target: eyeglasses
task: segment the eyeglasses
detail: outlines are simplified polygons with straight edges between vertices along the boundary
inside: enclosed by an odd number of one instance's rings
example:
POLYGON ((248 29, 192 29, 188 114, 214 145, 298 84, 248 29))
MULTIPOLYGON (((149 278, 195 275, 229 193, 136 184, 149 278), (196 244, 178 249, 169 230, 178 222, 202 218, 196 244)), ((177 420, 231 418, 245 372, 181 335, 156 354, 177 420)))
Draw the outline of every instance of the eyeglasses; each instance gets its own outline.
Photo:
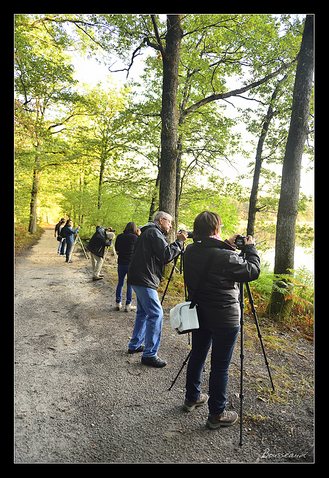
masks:
POLYGON ((173 223, 171 222, 173 221, 166 218, 163 217, 161 218, 167 221, 168 221, 169 224, 173 223))

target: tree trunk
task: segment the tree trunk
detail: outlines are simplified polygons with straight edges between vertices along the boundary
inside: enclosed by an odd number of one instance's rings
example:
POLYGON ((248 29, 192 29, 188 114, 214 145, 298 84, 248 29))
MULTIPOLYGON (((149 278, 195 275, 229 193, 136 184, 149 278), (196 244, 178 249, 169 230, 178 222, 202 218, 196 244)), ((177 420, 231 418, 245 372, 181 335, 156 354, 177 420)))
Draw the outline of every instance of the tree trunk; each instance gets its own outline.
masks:
POLYGON ((30 217, 28 231, 32 234, 36 233, 37 227, 37 204, 41 171, 39 166, 40 160, 38 155, 36 155, 34 168, 33 173, 33 178, 31 194, 30 207, 30 217))
MULTIPOLYGON (((292 113, 284 160, 283 164, 280 196, 276 229, 275 257, 274 274, 289 274, 294 267, 295 231, 300 184, 301 165, 303 150, 307 134, 307 129, 313 74, 313 15, 307 15, 302 40, 301 48, 299 52, 293 96, 292 113)), ((284 311, 285 304, 290 307, 289 301, 284 300, 284 295, 277 292, 273 292, 269 309, 274 315, 280 313, 286 315, 284 311)))
MULTIPOLYGON (((163 55, 163 81, 162 102, 161 117, 162 121, 161 134, 161 156, 160 179, 159 209, 171 214, 175 219, 176 186, 177 137, 178 125, 177 93, 178 87, 178 73, 180 50, 180 46, 183 33, 180 25, 181 19, 181 15, 167 15, 167 23, 166 46, 163 55)), ((173 230, 175 230, 175 224, 173 224, 173 230)))
POLYGON ((262 157, 263 149, 266 138, 271 121, 274 115, 273 104, 277 96, 280 86, 282 82, 286 77, 286 75, 283 79, 278 82, 275 88, 271 98, 270 102, 263 124, 261 133, 259 138, 256 152, 255 165, 252 187, 249 202, 249 208, 247 228, 247 235, 254 235, 255 231, 255 222, 257 210, 257 203, 259 184, 260 175, 262 163, 262 157))
POLYGON ((100 163, 99 184, 98 185, 98 197, 97 206, 98 210, 100 210, 102 205, 102 190, 103 178, 105 166, 105 158, 101 156, 100 163))
POLYGON ((154 215, 157 209, 158 197, 159 184, 160 170, 158 170, 158 172, 155 184, 152 195, 149 213, 149 221, 152 221, 154 215))
POLYGON ((179 137, 177 145, 177 152, 176 173, 176 188, 175 209, 175 223, 177 226, 179 219, 179 207, 181 192, 181 168, 182 148, 182 144, 181 137, 179 137))

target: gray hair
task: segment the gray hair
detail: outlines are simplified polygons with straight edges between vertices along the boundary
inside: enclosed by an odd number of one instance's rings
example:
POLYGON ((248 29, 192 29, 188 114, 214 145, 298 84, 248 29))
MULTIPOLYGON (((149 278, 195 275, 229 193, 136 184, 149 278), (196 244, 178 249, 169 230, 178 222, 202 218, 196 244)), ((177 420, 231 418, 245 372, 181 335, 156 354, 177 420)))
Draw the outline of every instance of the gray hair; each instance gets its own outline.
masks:
POLYGON ((163 211, 158 211, 154 216, 153 221, 159 223, 160 219, 163 218, 170 220, 172 220, 172 216, 169 214, 163 211))

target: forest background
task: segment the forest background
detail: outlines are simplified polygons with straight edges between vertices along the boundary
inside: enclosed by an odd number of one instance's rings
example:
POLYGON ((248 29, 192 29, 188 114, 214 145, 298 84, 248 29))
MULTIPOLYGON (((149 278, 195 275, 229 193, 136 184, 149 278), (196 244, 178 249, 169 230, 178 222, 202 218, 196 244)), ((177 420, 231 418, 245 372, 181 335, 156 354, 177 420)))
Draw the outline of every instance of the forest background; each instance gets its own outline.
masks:
POLYGON ((281 14, 233 14, 138 15, 119 14, 19 14, 14 17, 15 45, 15 235, 17 248, 40 235, 43 224, 54 224, 62 215, 81 225, 80 238, 89 239, 98 224, 113 227, 119 233, 130 220, 144 225, 158 209, 168 210, 175 219, 175 230, 182 228, 192 229, 194 217, 204 209, 219 211, 225 227, 225 237, 237 233, 255 235, 260 253, 272 250, 279 259, 273 264, 264 264, 261 276, 254 284, 259 311, 285 323, 300 327, 311 337, 313 328, 313 273, 304 267, 294 268, 294 252, 299 245, 305 254, 313 248, 313 188, 306 187, 312 180, 313 142, 313 82, 306 93, 296 92, 299 72, 306 87, 310 84, 300 66, 306 21, 313 23, 313 15, 281 14), (79 68, 88 60, 105 66, 107 72, 98 83, 84 84, 79 80, 79 68), (294 107, 302 96, 308 120, 292 135, 294 107), (289 134, 298 139, 298 153, 289 164, 289 134), (276 292, 280 294, 279 308, 272 307, 276 292), (292 243, 293 251, 284 249, 286 242, 292 243), (288 227, 287 214, 295 224, 288 227), (294 196, 283 198, 288 189, 294 196))

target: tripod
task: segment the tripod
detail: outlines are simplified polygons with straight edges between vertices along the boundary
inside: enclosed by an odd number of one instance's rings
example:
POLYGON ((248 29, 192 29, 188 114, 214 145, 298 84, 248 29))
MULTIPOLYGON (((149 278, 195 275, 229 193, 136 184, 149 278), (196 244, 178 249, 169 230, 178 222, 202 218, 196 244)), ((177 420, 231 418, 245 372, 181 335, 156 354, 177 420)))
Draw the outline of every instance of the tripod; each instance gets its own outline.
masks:
MULTIPOLYGON (((183 247, 180 253, 175 257, 172 269, 169 276, 164 292, 160 302, 162 306, 162 304, 163 302, 168 289, 169 284, 171 280, 173 273, 176 268, 177 262, 179 257, 181 257, 180 266, 179 270, 180 274, 182 274, 183 268, 183 259, 184 247, 183 247)), ((185 290, 185 294, 186 296, 186 292, 185 290)))
MULTIPOLYGON (((242 437, 243 399, 244 398, 243 391, 243 364, 244 358, 244 286, 243 288, 244 283, 240 283, 240 307, 241 311, 240 326, 240 392, 239 396, 240 400, 240 438, 239 445, 241 446, 243 443, 242 437)), ((248 297, 252 312, 257 330, 264 358, 272 388, 274 393, 275 390, 270 370, 266 355, 261 333, 260 330, 254 303, 249 284, 247 281, 245 284, 247 289, 248 297)))
POLYGON ((81 247, 82 249, 86 259, 89 259, 89 257, 83 244, 81 240, 81 239, 77 233, 75 241, 73 245, 71 254, 73 254, 74 249, 77 242, 81 247))
MULTIPOLYGON (((168 287, 174 271, 176 268, 177 262, 179 257, 181 258, 179 271, 181 275, 183 271, 183 262, 184 246, 179 255, 178 254, 174 260, 174 263, 167 282, 161 301, 161 306, 163 302, 168 289, 168 287)), ((183 363, 180 369, 168 390, 170 391, 184 367, 187 363, 191 353, 191 349, 189 353, 183 363)), ((184 282, 185 298, 187 297, 187 293, 185 281, 184 282)), ((188 345, 190 345, 190 333, 188 333, 188 345)))

